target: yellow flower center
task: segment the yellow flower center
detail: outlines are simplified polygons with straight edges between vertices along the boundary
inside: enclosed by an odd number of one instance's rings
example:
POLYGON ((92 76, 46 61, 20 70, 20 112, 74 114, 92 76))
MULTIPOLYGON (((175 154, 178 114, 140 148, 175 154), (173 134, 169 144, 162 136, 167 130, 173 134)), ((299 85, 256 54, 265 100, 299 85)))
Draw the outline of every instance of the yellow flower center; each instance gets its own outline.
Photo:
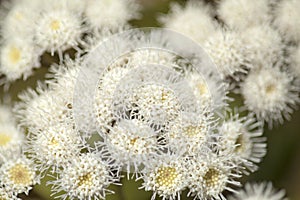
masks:
POLYGON ((190 126, 186 127, 184 132, 187 136, 192 137, 193 137, 202 133, 203 133, 203 127, 201 126, 190 126))
POLYGON ((54 31, 58 30, 60 27, 60 22, 57 20, 53 20, 50 24, 50 28, 54 31))
POLYGON ((197 88, 199 92, 201 95, 206 94, 207 94, 208 90, 207 87, 205 83, 199 83, 198 85, 197 83, 197 88))
MULTIPOLYGON (((24 16, 22 16, 24 15, 19 12, 16 12, 15 14, 15 18, 20 21, 22 20, 24 16)), ((0 198, 0 200, 1 200, 1 199, 0 198)))
POLYGON ((0 146, 5 146, 6 145, 10 142, 12 138, 7 134, 5 134, 1 133, 0 136, 0 146))
POLYGON ((133 145, 135 144, 138 138, 134 138, 130 140, 130 144, 133 145))
POLYGON ((161 94, 161 101, 163 102, 167 100, 170 95, 170 92, 169 91, 165 91, 163 90, 161 94))
POLYGON ((267 94, 270 94, 274 92, 276 88, 274 84, 271 84, 267 85, 265 90, 267 94))
POLYGON ((49 141, 49 145, 52 146, 57 146, 58 145, 58 141, 54 138, 53 138, 49 141))
POLYGON ((28 167, 21 164, 18 164, 14 166, 9 170, 9 176, 11 180, 14 184, 25 185, 30 185, 32 182, 32 174, 29 170, 28 167))
POLYGON ((9 54, 9 58, 12 63, 15 64, 21 59, 21 53, 19 49, 15 47, 12 47, 10 50, 9 54))
POLYGON ((217 187, 219 183, 220 171, 216 169, 210 168, 203 177, 207 187, 210 188, 215 188, 217 187))
POLYGON ((79 177, 78 187, 83 186, 92 186, 93 180, 92 182, 92 177, 91 173, 88 173, 84 175, 79 177))
POLYGON ((178 177, 178 173, 177 173, 175 168, 169 167, 163 167, 159 168, 157 173, 156 182, 159 186, 167 186, 169 187, 175 184, 176 178, 178 177))

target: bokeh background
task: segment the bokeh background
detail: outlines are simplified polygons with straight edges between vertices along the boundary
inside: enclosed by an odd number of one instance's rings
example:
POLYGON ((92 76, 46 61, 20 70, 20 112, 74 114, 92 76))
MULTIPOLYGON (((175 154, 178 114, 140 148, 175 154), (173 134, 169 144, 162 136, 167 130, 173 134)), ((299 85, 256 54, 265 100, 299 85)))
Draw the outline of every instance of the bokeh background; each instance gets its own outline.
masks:
MULTIPOLYGON (((279 189, 283 188, 287 191, 287 196, 292 200, 300 200, 300 111, 298 108, 298 111, 294 112, 290 121, 286 121, 283 125, 279 125, 271 130, 265 129, 264 134, 268 139, 268 152, 260 165, 260 169, 256 172, 247 177, 242 178, 242 182, 251 181, 262 181, 267 180, 273 182, 275 187, 279 189)), ((58 59, 47 54, 42 56, 42 67, 36 70, 35 71, 33 76, 24 81, 20 80, 15 82, 8 91, 4 93, 4 88, 0 85, 0 99, 6 101, 14 102, 18 100, 17 94, 29 87, 34 88, 38 80, 43 80, 51 63, 59 61, 58 59)), ((176 0, 138 0, 143 6, 142 15, 141 19, 131 21, 131 24, 136 27, 156 27, 160 26, 156 19, 160 15, 168 12, 169 4, 176 0)), ((141 186, 141 183, 133 180, 129 181, 124 179, 122 181, 123 187, 112 186, 112 189, 115 190, 116 194, 107 196, 107 200, 150 200, 152 193, 137 189, 141 186)), ((54 198, 50 196, 50 192, 49 187, 45 186, 44 181, 42 181, 42 184, 34 187, 29 196, 21 196, 22 199, 41 200, 49 200, 54 198)), ((186 1, 180 0, 175 1, 183 4, 186 1)), ((183 200, 187 199, 185 194, 181 196, 183 200)))

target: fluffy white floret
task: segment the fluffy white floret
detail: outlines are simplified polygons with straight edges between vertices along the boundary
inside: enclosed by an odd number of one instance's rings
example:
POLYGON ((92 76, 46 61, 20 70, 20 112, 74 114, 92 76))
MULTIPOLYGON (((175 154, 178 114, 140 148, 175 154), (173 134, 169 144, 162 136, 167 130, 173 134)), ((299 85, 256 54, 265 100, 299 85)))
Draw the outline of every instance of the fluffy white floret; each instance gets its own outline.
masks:
POLYGON ((20 155, 21 153, 21 149, 24 142, 25 138, 23 134, 15 125, 11 123, 5 122, 4 123, 0 122, 0 163, 4 162, 5 159, 9 159, 13 156, 20 155))
MULTIPOLYGON (((266 148, 267 144, 265 142, 266 138, 262 137, 263 132, 262 129, 262 122, 257 122, 253 115, 249 115, 245 117, 241 117, 237 114, 230 114, 230 118, 222 123, 218 128, 217 144, 218 152, 222 155, 227 155, 229 151, 232 153, 233 159, 238 165, 240 161, 243 169, 244 166, 252 172, 258 169, 255 163, 259 163, 266 154, 266 148)), ((244 170, 241 170, 247 174, 248 172, 244 170)))
POLYGON ((276 190, 273 186, 271 182, 263 182, 259 183, 246 183, 245 186, 244 190, 237 191, 239 192, 233 196, 231 196, 230 195, 229 200, 276 200, 287 200, 287 198, 285 198, 285 190, 276 190))
POLYGON ((31 158, 38 164, 39 171, 43 172, 48 169, 58 170, 56 168, 63 166, 77 155, 79 154, 81 149, 83 145, 83 142, 77 131, 73 129, 70 125, 61 123, 44 129, 43 131, 30 129, 29 132, 30 134, 26 151, 30 154, 31 158))
POLYGON ((143 180, 142 187, 147 191, 152 191, 153 193, 151 200, 156 199, 156 195, 160 197, 164 200, 168 199, 171 200, 180 199, 180 193, 186 188, 187 184, 187 174, 183 159, 174 155, 170 155, 166 154, 166 155, 162 156, 157 159, 147 163, 146 167, 143 174, 141 178, 143 180))
POLYGON ((216 30, 217 24, 214 20, 212 16, 212 12, 210 7, 200 2, 190 1, 183 7, 178 4, 174 4, 171 6, 171 10, 169 14, 161 17, 161 22, 163 23, 164 27, 169 28, 190 37, 197 42, 201 44, 216 30))
POLYGON ((6 79, 9 81, 13 81, 22 77, 22 75, 24 80, 31 74, 33 69, 39 67, 40 65, 39 59, 40 53, 31 41, 24 38, 10 38, 12 39, 5 40, 3 44, 0 48, 0 72, 6 75, 6 79))
POLYGON ((282 33, 285 40, 290 41, 294 41, 299 42, 300 40, 300 20, 299 22, 300 15, 300 11, 299 13, 300 7, 300 1, 296 0, 283 0, 278 3, 275 8, 274 13, 275 17, 274 22, 273 22, 276 28, 282 33))
POLYGON ((158 143, 157 134, 151 127, 136 120, 123 120, 118 122, 112 127, 110 129, 104 142, 105 146, 107 146, 108 151, 118 164, 118 165, 123 166, 124 170, 128 173, 137 173, 140 168, 143 164, 148 162, 148 160, 158 153, 159 148, 158 143), (129 171, 132 169, 134 171, 129 171))
POLYGON ((163 134, 169 149, 175 152, 180 152, 184 153, 188 155, 193 155, 198 153, 201 148, 205 145, 209 145, 212 140, 213 142, 213 136, 211 133, 211 125, 213 121, 209 113, 198 114, 194 113, 182 113, 172 124, 167 132, 163 134))
POLYGON ((29 159, 24 156, 21 156, 21 157, 8 160, 1 166, 0 171, 0 176, 1 184, 5 185, 6 190, 11 192, 14 194, 24 193, 27 194, 32 188, 35 184, 39 183, 39 177, 37 174, 37 170, 33 161, 29 159))
POLYGON ((236 29, 242 30, 251 26, 262 24, 270 19, 270 11, 269 4, 268 0, 255 0, 257 1, 249 0, 222 0, 220 3, 218 10, 218 14, 223 21, 230 27, 236 29))
POLYGON ((0 21, 2 37, 4 38, 15 37, 19 37, 30 38, 30 40, 33 36, 33 32, 32 23, 35 19, 37 15, 38 4, 38 0, 22 0, 18 1, 11 1, 6 9, 10 9, 6 11, 4 9, 0 11, 4 13, 3 20, 0 21))
POLYGON ((41 13, 36 20, 34 26, 34 37, 35 43, 39 45, 41 48, 54 54, 54 52, 58 52, 61 60, 62 60, 62 52, 69 48, 76 48, 81 40, 80 38, 82 33, 84 30, 82 26, 82 19, 80 13, 73 10, 67 9, 66 7, 62 6, 49 5, 48 3, 49 8, 43 8, 40 13, 41 13))
POLYGON ((201 107, 205 109, 208 108, 212 111, 218 110, 219 109, 226 105, 226 101, 228 100, 226 96, 227 92, 227 86, 223 81, 217 80, 208 75, 210 73, 202 74, 195 73, 191 73, 187 75, 188 86, 189 85, 193 91, 194 96, 196 100, 201 107))
POLYGON ((28 90, 20 96, 22 101, 17 104, 14 108, 16 115, 20 122, 23 127, 32 128, 39 130, 43 130, 49 126, 64 122, 68 120, 72 119, 72 101, 71 97, 72 93, 70 92, 64 93, 57 91, 47 91, 38 87, 38 92, 31 89, 28 90))
POLYGON ((187 163, 188 175, 188 185, 189 191, 188 195, 195 196, 195 198, 206 200, 215 199, 225 199, 223 193, 226 189, 231 192, 235 191, 235 186, 240 186, 240 181, 234 180, 241 176, 232 170, 238 166, 231 161, 231 155, 229 154, 225 156, 218 156, 210 151, 206 151, 202 153, 204 154, 189 159, 187 163))
POLYGON ((285 72, 280 71, 280 69, 276 67, 269 67, 266 65, 261 68, 256 70, 251 71, 241 86, 241 92, 243 96, 245 105, 247 109, 255 113, 257 117, 268 122, 271 128, 273 121, 283 123, 284 118, 289 119, 293 110, 290 106, 294 105, 299 101, 298 90, 300 89, 293 85, 291 76, 285 72))
POLYGON ((135 1, 131 0, 88 0, 86 4, 85 12, 84 12, 86 19, 87 23, 91 26, 91 28, 97 29, 106 27, 113 28, 117 28, 126 24, 130 20, 139 17, 138 10, 139 10, 139 6, 135 1))
POLYGON ((241 36, 243 44, 248 47, 250 51, 249 53, 249 57, 252 61, 254 69, 256 66, 257 62, 264 61, 272 64, 277 63, 279 64, 283 62, 283 50, 285 46, 284 45, 282 41, 282 39, 278 31, 274 29, 267 24, 263 24, 263 25, 254 26, 241 31, 241 36))
POLYGON ((249 54, 249 49, 243 42, 237 32, 230 31, 218 31, 207 39, 204 45, 204 50, 206 50, 208 54, 216 65, 222 78, 224 79, 228 77, 232 77, 239 80, 239 73, 247 73, 246 69, 251 66, 249 63, 250 58, 248 58, 249 54))
POLYGON ((69 198, 82 200, 93 199, 99 200, 100 199, 106 199, 106 195, 114 192, 107 187, 112 183, 117 182, 118 178, 114 176, 112 170, 117 170, 113 168, 112 163, 103 160, 102 156, 96 153, 85 153, 87 154, 82 154, 74 158, 69 164, 65 165, 63 169, 59 171, 59 176, 57 180, 51 182, 53 185, 52 189, 55 193, 59 193, 63 191, 67 192, 57 197, 61 197, 61 199, 65 199, 69 198))

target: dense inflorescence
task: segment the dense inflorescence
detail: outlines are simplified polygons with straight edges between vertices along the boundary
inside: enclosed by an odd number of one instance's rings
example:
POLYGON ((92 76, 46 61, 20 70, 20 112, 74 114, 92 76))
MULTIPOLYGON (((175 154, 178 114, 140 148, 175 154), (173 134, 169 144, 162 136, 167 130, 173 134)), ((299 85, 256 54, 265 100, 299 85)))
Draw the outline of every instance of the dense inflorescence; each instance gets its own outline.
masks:
POLYGON ((245 184, 245 190, 238 189, 242 186, 241 178, 259 170, 259 165, 267 151, 266 137, 263 132, 265 124, 270 128, 288 119, 299 102, 300 80, 300 63, 299 4, 296 0, 283 1, 275 5, 266 0, 222 0, 215 5, 190 0, 184 5, 173 3, 168 14, 161 15, 158 19, 166 29, 131 29, 130 20, 138 18, 141 5, 132 0, 65 0, 61 1, 31 0, 3 2, 0 17, 1 39, 0 52, 0 83, 6 91, 18 78, 26 79, 45 63, 45 56, 54 60, 43 80, 39 81, 34 89, 29 88, 18 94, 19 99, 12 106, 5 102, 0 107, 0 199, 17 199, 20 194, 28 195, 29 191, 46 176, 50 176, 51 191, 55 198, 89 200, 105 199, 107 194, 113 194, 110 184, 120 185, 122 178, 141 180, 140 189, 153 193, 151 200, 159 197, 165 200, 179 199, 183 192, 195 199, 255 199, 282 200, 286 196, 284 191, 274 192, 271 184, 245 184), (235 100, 229 95, 233 94, 244 103, 239 107, 232 106, 235 100))

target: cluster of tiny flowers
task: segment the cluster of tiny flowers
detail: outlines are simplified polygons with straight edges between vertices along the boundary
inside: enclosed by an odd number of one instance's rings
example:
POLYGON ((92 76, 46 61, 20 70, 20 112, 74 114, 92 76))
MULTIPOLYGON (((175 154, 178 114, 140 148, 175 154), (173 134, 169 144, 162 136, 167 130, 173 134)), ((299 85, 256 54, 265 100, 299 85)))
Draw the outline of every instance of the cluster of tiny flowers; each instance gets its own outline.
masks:
POLYGON ((244 98, 244 107, 251 112, 255 113, 257 118, 268 123, 270 129, 274 124, 283 123, 284 119, 289 119, 292 112, 295 107, 299 102, 299 74, 300 64, 299 60, 300 32, 297 18, 300 17, 299 12, 300 5, 298 1, 293 0, 281 1, 278 3, 272 3, 266 0, 253 1, 249 0, 224 0, 217 3, 215 11, 210 4, 198 3, 194 1, 189 1, 184 5, 173 4, 170 12, 160 18, 164 27, 170 28, 188 36, 195 41, 202 45, 217 67, 224 80, 230 84, 230 90, 239 94, 244 98), (187 16, 194 20, 186 20, 187 16), (288 56, 284 53, 288 51, 288 56))
POLYGON ((115 29, 120 26, 125 26, 129 20, 139 17, 138 11, 140 6, 132 0, 114 0, 110 1, 94 0, 85 1, 83 0, 57 0, 53 1, 41 0, 22 0, 18 1, 4 1, 0 7, 1 16, 0 29, 1 27, 0 66, 0 74, 3 74, 5 83, 10 83, 22 77, 25 79, 32 74, 34 68, 39 68, 42 64, 41 60, 43 54, 49 53, 53 56, 56 52, 62 62, 64 54, 68 49, 73 49, 77 52, 81 52, 81 47, 84 43, 84 37, 98 31, 103 28, 108 29, 115 29))
POLYGON ((269 128, 288 119, 300 100, 300 54, 299 3, 295 0, 284 1, 274 5, 267 0, 222 0, 216 5, 190 0, 183 5, 172 4, 169 13, 158 17, 163 26, 183 34, 196 44, 202 47, 209 61, 196 55, 193 48, 188 52, 184 52, 184 47, 172 52, 172 37, 159 35, 156 31, 135 31, 136 35, 122 37, 122 31, 130 29, 129 21, 138 17, 140 6, 133 0, 22 0, 4 3, 1 8, 0 74, 7 85, 22 77, 26 79, 33 72, 33 68, 40 67, 43 55, 58 56, 57 63, 52 63, 44 80, 37 83, 36 87, 21 92, 12 109, 4 105, 0 107, 0 199, 17 199, 21 193, 28 195, 33 186, 40 183, 40 179, 49 176, 47 182, 53 195, 60 199, 98 200, 105 199, 107 194, 114 194, 111 184, 120 185, 123 178, 141 181, 140 189, 154 193, 150 199, 177 200, 185 191, 188 197, 202 200, 223 199, 236 199, 283 200, 286 192, 273 190, 271 183, 245 184, 245 190, 240 190, 242 178, 256 171, 267 151, 266 138, 262 133, 266 122, 269 128), (242 107, 230 107, 234 99, 228 96, 233 93, 238 94, 244 102, 242 107), (117 36, 123 39, 116 44, 111 43, 117 36), (112 57, 109 63, 104 62, 112 57))

